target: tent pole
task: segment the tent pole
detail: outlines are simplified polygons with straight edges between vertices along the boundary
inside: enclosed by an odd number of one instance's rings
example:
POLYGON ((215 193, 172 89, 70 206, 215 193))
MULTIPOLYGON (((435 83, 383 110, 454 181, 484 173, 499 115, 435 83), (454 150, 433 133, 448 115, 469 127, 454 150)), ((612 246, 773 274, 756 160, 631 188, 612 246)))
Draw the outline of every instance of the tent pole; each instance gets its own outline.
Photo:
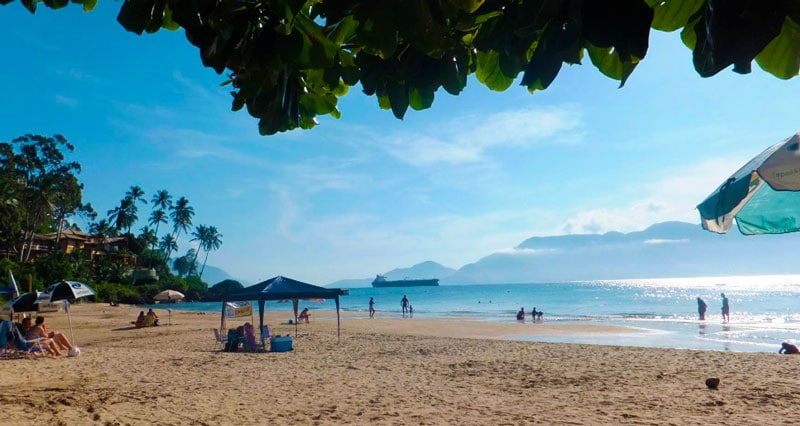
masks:
POLYGON ((337 322, 337 343, 340 343, 340 309, 339 296, 337 295, 335 299, 336 306, 337 322))
POLYGON ((264 332, 263 333, 264 322, 265 300, 263 300, 259 299, 258 303, 259 311, 259 331, 262 345, 265 345, 265 341, 263 340, 264 332))
POLYGON ((225 316, 226 298, 223 297, 222 300, 221 319, 220 324, 220 328, 219 332, 224 334, 225 328, 225 316))
POLYGON ((294 320, 295 324, 295 337, 299 336, 298 335, 298 309, 299 299, 293 299, 294 320))

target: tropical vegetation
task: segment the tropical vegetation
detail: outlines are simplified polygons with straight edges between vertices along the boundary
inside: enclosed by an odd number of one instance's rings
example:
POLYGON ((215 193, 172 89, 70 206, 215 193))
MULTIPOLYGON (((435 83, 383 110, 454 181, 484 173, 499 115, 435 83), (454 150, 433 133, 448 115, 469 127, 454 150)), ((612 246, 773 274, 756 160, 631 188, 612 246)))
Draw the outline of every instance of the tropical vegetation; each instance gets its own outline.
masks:
POLYGON ((165 189, 156 190, 151 199, 152 206, 148 216, 140 211, 147 203, 145 189, 133 184, 117 205, 107 211, 105 217, 101 217, 92 205, 83 200, 83 186, 78 177, 81 171, 81 164, 65 159, 75 148, 62 135, 46 136, 28 134, 0 144, 0 273, 9 278, 9 270, 20 279, 21 290, 33 289, 42 290, 49 284, 63 279, 87 282, 98 291, 97 300, 136 303, 151 301, 153 295, 166 288, 182 291, 191 299, 201 299, 208 291, 208 285, 201 279, 210 253, 221 248, 223 236, 214 225, 194 224, 195 212, 187 197, 181 197, 173 204, 171 194, 165 189), (88 233, 79 235, 94 242, 91 247, 77 245, 68 247, 60 241, 81 231, 80 223, 86 224, 88 233), (179 238, 182 233, 191 235, 190 244, 197 244, 169 264, 172 254, 179 250, 179 238), (49 245, 43 249, 39 241, 45 237, 49 245), (201 252, 204 256, 201 268, 196 265, 201 252), (139 222, 147 222, 136 233, 135 228, 139 222))
MULTIPOLYGON (((732 65, 735 72, 749 73, 753 59, 766 71, 784 80, 799 74, 800 59, 800 3, 790 0, 763 1, 755 0, 454 0, 365 1, 355 0, 225 0, 203 1, 162 0, 125 0, 116 19, 128 30, 138 34, 183 29, 189 42, 199 49, 202 64, 228 76, 234 111, 244 109, 257 120, 260 133, 267 134, 317 126, 317 115, 341 116, 337 101, 359 82, 364 94, 377 96, 378 105, 402 119, 409 107, 416 110, 430 108, 439 89, 456 96, 466 87, 470 75, 492 90, 504 91, 517 81, 531 93, 548 88, 564 65, 580 64, 588 59, 603 74, 624 83, 648 52, 650 31, 681 31, 681 41, 693 52, 694 67, 701 76, 709 77, 732 65)), ((45 6, 56 9, 68 5, 68 0, 44 0, 45 6)), ((23 6, 34 14, 41 0, 20 0, 23 6)), ((97 4, 96 0, 71 0, 89 11, 97 4)), ((14 0, 0 0, 0 4, 10 4, 14 0)))

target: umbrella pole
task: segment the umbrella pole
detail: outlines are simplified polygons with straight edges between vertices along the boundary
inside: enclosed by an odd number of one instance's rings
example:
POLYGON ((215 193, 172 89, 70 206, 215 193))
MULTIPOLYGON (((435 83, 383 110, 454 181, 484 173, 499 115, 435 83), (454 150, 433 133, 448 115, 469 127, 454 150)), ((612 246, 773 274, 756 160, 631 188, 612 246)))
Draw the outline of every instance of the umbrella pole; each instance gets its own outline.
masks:
POLYGON ((65 299, 63 303, 68 316, 68 321, 70 333, 70 340, 74 347, 76 344, 73 329, 71 322, 71 317, 69 311, 69 302, 65 299))

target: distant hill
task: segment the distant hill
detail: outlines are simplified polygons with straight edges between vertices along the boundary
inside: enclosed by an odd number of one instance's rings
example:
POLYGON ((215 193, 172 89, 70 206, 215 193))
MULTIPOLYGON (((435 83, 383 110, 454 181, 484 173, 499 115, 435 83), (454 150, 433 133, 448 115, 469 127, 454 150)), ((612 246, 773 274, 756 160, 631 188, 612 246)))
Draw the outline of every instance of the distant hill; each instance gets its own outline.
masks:
MULTIPOLYGON (((212 286, 222 281, 229 279, 235 280, 246 286, 250 285, 250 283, 246 281, 232 277, 229 273, 220 268, 213 266, 207 264, 203 271, 202 280, 210 286, 212 286)), ((173 259, 169 263, 171 266, 175 259, 173 259)), ((173 274, 176 271, 171 270, 173 274)))
POLYGON ((222 281, 229 279, 235 280, 240 282, 246 286, 247 284, 240 280, 236 279, 220 268, 208 265, 206 265, 202 276, 202 280, 210 285, 213 285, 222 281))
MULTIPOLYGON (((449 276, 456 272, 456 270, 432 261, 426 261, 407 268, 397 268, 382 274, 389 280, 399 280, 407 278, 412 279, 437 278, 441 279, 449 276)), ((364 287, 370 287, 374 277, 369 278, 353 279, 347 279, 336 281, 325 286, 327 287, 339 287, 343 288, 364 287)))
POLYGON ((607 279, 655 278, 727 275, 793 274, 800 273, 800 264, 796 260, 797 235, 778 235, 744 236, 733 230, 728 234, 720 235, 704 231, 699 225, 680 222, 666 222, 653 225, 643 231, 627 233, 611 232, 604 234, 572 235, 528 238, 510 252, 490 254, 474 263, 466 265, 445 279, 442 284, 554 282, 607 279))

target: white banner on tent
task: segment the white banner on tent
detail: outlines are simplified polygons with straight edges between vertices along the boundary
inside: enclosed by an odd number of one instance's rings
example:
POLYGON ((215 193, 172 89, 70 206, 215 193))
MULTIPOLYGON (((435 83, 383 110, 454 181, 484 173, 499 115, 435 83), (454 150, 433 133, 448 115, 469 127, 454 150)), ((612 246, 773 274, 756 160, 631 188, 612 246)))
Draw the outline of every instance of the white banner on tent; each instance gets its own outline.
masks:
POLYGON ((229 318, 251 316, 253 311, 252 310, 252 304, 249 302, 227 302, 225 305, 225 316, 229 318))

